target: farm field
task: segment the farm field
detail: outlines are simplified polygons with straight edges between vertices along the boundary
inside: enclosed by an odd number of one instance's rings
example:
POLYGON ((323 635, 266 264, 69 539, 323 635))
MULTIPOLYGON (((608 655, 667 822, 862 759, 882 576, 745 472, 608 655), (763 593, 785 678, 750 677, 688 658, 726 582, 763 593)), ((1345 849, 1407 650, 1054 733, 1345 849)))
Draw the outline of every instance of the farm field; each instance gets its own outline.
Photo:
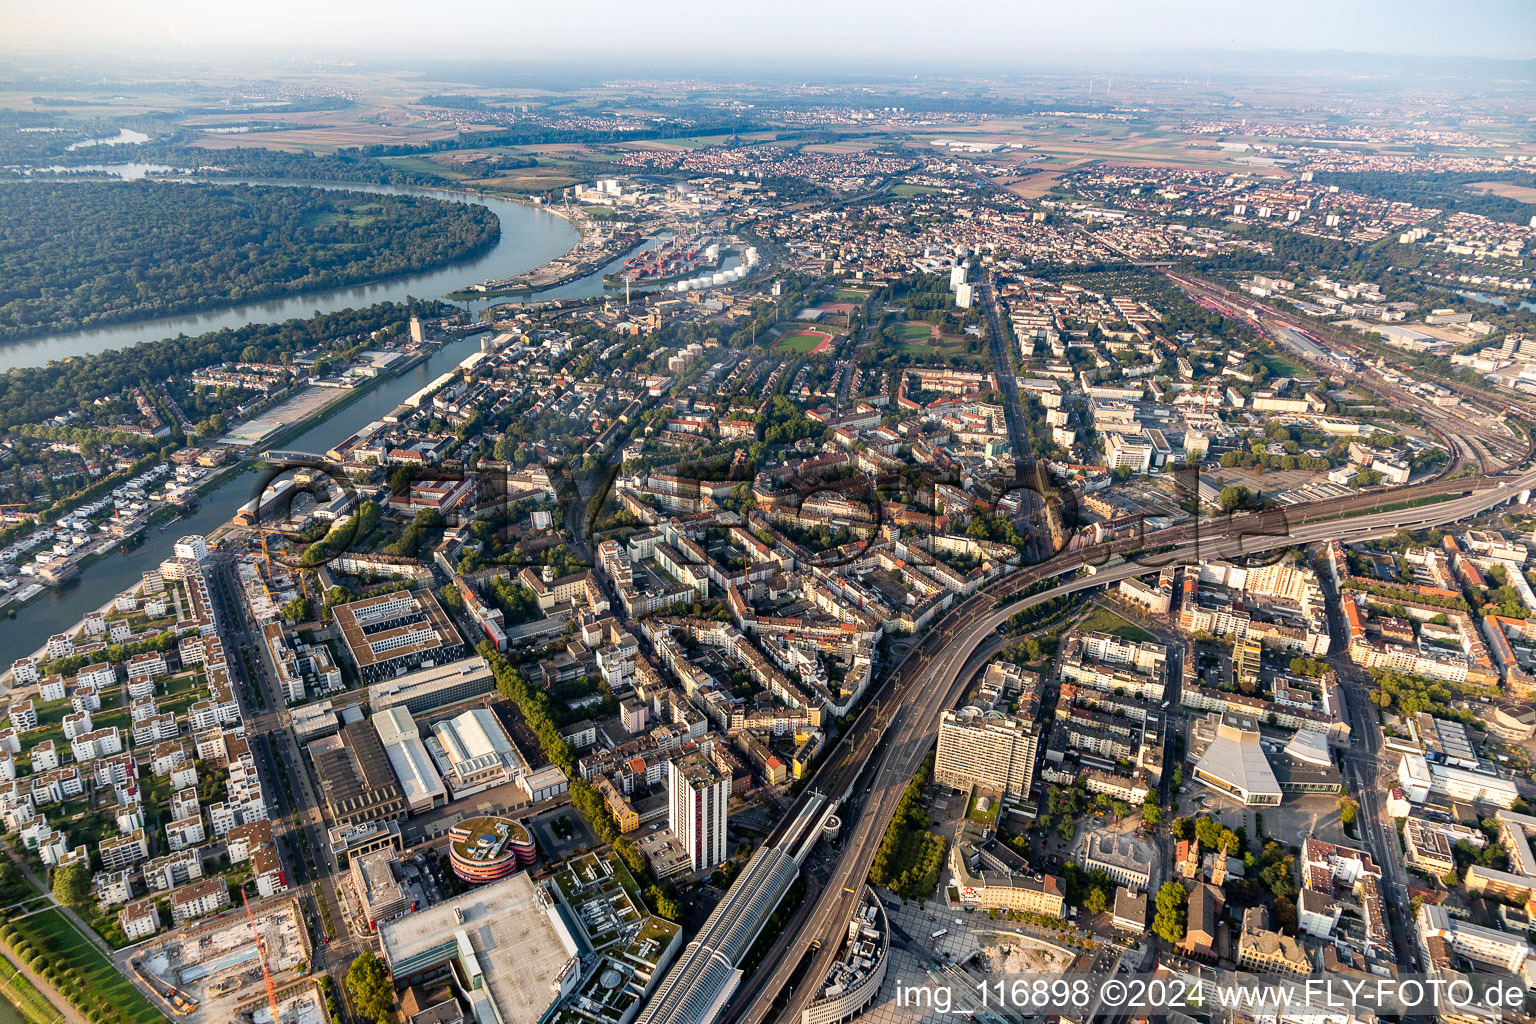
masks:
POLYGON ((563 189, 576 183, 577 179, 556 174, 543 175, 514 172, 503 176, 466 180, 467 185, 479 188, 527 193, 542 192, 552 189, 563 189))
POLYGON ((325 153, 370 145, 419 144, 454 137, 454 132, 434 128, 426 129, 375 127, 352 125, 339 125, 272 131, 256 131, 236 134, 206 135, 196 140, 193 144, 204 149, 219 150, 246 148, 265 148, 289 152, 311 151, 325 153))
POLYGON ((1470 183, 1467 188, 1484 191, 1500 197, 1514 199, 1521 202, 1536 204, 1536 188, 1520 185, 1510 182, 1487 181, 1470 183))

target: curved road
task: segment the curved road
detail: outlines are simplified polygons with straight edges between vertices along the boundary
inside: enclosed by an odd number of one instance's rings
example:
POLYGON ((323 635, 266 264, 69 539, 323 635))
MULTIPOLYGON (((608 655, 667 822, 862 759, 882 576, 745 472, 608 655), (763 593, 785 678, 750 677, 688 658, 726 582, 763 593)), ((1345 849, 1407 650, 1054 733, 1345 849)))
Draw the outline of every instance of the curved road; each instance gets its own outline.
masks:
MULTIPOLYGON (((761 1024, 773 1018, 791 1024, 814 996, 836 955, 859 889, 907 783, 933 743, 941 713, 951 706, 964 682, 962 669, 988 637, 1014 613, 1052 598, 1097 587, 1149 571, 1135 561, 1106 567, 1093 575, 1076 576, 1001 606, 992 600, 1080 567, 1081 555, 1071 555, 1012 575, 993 592, 977 595, 951 611, 900 664, 890 678, 889 691, 900 696, 893 729, 877 755, 868 789, 847 796, 842 811, 848 836, 837 852, 826 884, 808 897, 748 983, 737 992, 720 1019, 738 1024, 761 1024), (814 943, 817 948, 809 969, 801 972, 795 989, 784 991, 814 943)), ((1334 503, 1323 502, 1306 514, 1295 506, 1299 523, 1285 536, 1257 536, 1243 532, 1242 521, 1229 521, 1205 542, 1198 558, 1222 558, 1335 539, 1360 540, 1404 528, 1419 528, 1456 521, 1485 511, 1536 485, 1536 472, 1528 472, 1502 486, 1483 487, 1464 496, 1429 505, 1365 515, 1344 524, 1335 519, 1334 503)), ((824 767, 835 768, 825 781, 819 771, 813 783, 840 782, 838 770, 848 761, 829 758, 824 767)), ((1194 556, 1193 543, 1178 541, 1178 561, 1194 556)))

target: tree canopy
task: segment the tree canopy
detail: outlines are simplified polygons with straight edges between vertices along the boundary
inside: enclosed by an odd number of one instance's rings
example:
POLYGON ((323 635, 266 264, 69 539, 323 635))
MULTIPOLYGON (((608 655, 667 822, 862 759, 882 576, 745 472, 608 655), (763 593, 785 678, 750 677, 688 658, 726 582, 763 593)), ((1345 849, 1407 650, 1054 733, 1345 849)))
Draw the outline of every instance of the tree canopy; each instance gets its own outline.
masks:
POLYGON ((51 885, 54 896, 67 906, 76 909, 88 906, 91 902, 92 890, 90 869, 85 862, 76 860, 55 869, 52 875, 51 885))
POLYGON ((499 237, 500 221, 488 207, 412 196, 382 195, 307 187, 134 181, 110 183, 34 183, 9 190, 0 217, 0 340, 43 331, 83 329, 148 317, 169 315, 386 277, 445 263, 489 246, 499 237))
POLYGON ((1156 912, 1152 927, 1154 932, 1169 943, 1177 943, 1184 938, 1186 929, 1188 892, 1179 882, 1170 881, 1164 883, 1159 889, 1155 898, 1156 912))
POLYGON ((384 961, 376 953, 366 949, 356 957, 348 968, 345 979, 353 1004, 361 1014, 378 1023, 388 1019, 395 1001, 393 985, 384 961))

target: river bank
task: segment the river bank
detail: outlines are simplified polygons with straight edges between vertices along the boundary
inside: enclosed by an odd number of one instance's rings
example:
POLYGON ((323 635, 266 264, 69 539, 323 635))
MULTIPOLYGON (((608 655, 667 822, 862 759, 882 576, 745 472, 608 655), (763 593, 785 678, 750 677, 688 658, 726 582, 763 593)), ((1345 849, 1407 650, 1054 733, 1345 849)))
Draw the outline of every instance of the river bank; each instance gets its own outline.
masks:
MULTIPOLYGON (((542 206, 458 190, 339 182, 281 181, 262 179, 226 179, 231 184, 282 184, 393 195, 411 195, 484 205, 500 218, 501 230, 496 243, 487 252, 428 271, 332 288, 326 288, 221 308, 80 331, 63 332, 0 344, 0 371, 127 347, 142 342, 241 327, 251 323, 272 323, 388 301, 404 302, 413 298, 436 298, 463 287, 466 282, 509 278, 544 265, 572 251, 581 234, 569 218, 542 206)), ((488 300, 469 300, 455 304, 474 313, 488 305, 488 300)))
MULTIPOLYGON (((59 320, 69 320, 70 330, 60 331, 58 323, 30 323, 0 332, 0 347, 56 334, 80 334, 141 323, 211 313, 245 304, 252 304, 307 295, 323 295, 328 292, 377 283, 387 284, 402 278, 415 277, 472 263, 498 246, 502 230, 502 217, 486 205, 490 218, 464 208, 472 204, 456 203, 448 196, 393 197, 386 202, 408 204, 416 200, 431 200, 435 205, 431 220, 394 227, 391 231, 411 231, 404 245, 382 236, 378 240, 378 251, 391 250, 397 260, 408 261, 420 254, 436 239, 450 238, 462 225, 443 222, 467 218, 477 234, 465 244, 452 246, 458 250, 422 259, 419 265, 398 267, 381 272, 370 272, 365 257, 347 257, 364 263, 343 264, 340 259, 330 259, 340 251, 328 246, 319 232, 291 258, 278 253, 264 261, 268 264, 296 263, 304 269, 300 276, 320 276, 313 267, 325 267, 339 279, 295 287, 292 281, 242 278, 244 294, 234 303, 215 286, 216 280, 210 280, 199 290, 164 301, 164 308, 152 310, 130 308, 128 299, 108 303, 106 311, 96 306, 89 311, 56 309, 59 320)), ((232 197, 266 210, 261 204, 269 198, 278 212, 290 208, 282 204, 296 201, 310 204, 302 208, 323 211, 332 203, 344 211, 350 201, 344 196, 332 197, 333 189, 319 189, 306 195, 316 198, 302 199, 292 191, 303 186, 299 183, 268 183, 171 178, 155 180, 171 185, 249 188, 249 192, 212 193, 232 197)), ((174 210, 193 197, 172 191, 170 195, 141 200, 149 205, 132 208, 147 216, 149 211, 174 210)), ((49 183, 36 178, 28 182, 0 183, 0 196, 13 195, 18 202, 49 183)), ((90 180, 57 193, 84 196, 91 193, 76 191, 92 187, 90 180)), ((201 259, 178 265, 182 273, 196 274, 201 259)), ((66 202, 57 216, 66 220, 73 208, 66 202)), ((375 247, 361 243, 350 248, 371 250, 375 247)), ((117 183, 104 178, 94 184, 103 185, 117 183)), ((399 207, 397 213, 404 214, 412 207, 399 207)), ((361 187, 350 191, 369 195, 361 187)), ((204 195, 202 202, 217 201, 204 195)), ((251 273, 261 273, 262 267, 255 267, 251 273)), ((373 202, 374 209, 384 209, 373 202)))
MULTIPOLYGON (((74 565, 75 573, 73 578, 27 595, 12 595, 0 608, 7 620, 15 620, 21 609, 49 594, 51 590, 75 586, 88 569, 127 547, 132 548, 144 542, 154 527, 159 526, 161 533, 167 533, 172 525, 196 514, 196 508, 189 510, 180 506, 165 504, 150 511, 143 522, 130 533, 123 536, 106 538, 97 546, 81 555, 74 565)), ((194 492, 198 497, 198 508, 205 495, 213 494, 256 466, 252 461, 242 460, 221 468, 199 483, 194 492)), ((5 680, 8 666, 0 665, 0 681, 5 680)))
MULTIPOLYGON (((177 521, 174 529, 145 531, 140 544, 109 551, 73 580, 40 593, 0 627, 0 673, 7 672, 13 660, 31 655, 51 635, 73 629, 86 615, 114 601, 117 594, 137 584, 143 573, 170 556, 176 539, 187 534, 207 535, 230 520, 242 505, 257 496, 250 492, 262 485, 262 476, 245 474, 255 464, 247 459, 202 482, 207 488, 196 509, 177 521)), ((324 410, 316 419, 296 427, 282 443, 288 448, 320 454, 370 422, 383 417, 411 395, 479 350, 479 337, 459 335, 444 342, 422 362, 324 410)))

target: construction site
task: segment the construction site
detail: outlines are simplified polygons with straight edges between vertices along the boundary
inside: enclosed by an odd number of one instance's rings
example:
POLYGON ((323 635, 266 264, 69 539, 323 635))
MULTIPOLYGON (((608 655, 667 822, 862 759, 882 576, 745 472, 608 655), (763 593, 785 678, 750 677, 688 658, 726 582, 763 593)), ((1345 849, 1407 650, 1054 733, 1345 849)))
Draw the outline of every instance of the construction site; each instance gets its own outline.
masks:
MULTIPOLYGON (((309 978, 275 993, 280 1024, 326 1024, 327 1017, 324 997, 317 979, 309 978)), ((258 1004, 251 1016, 253 1024, 272 1024, 273 1018, 270 1006, 258 1004)))
POLYGON ((133 950, 128 966, 135 978, 153 994, 155 1002, 172 1016, 204 1024, 310 1024, 323 1020, 323 1001, 307 982, 311 959, 309 939, 298 900, 291 898, 231 911, 205 923, 181 929, 133 950))

